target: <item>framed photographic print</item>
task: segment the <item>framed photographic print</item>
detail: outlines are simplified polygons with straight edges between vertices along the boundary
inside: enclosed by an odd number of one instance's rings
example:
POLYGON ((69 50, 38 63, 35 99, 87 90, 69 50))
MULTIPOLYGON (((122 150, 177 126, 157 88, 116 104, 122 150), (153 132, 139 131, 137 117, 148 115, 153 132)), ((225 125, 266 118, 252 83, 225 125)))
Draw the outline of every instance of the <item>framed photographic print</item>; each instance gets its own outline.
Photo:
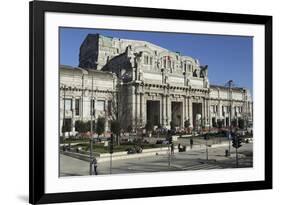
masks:
POLYGON ((206 193, 264 189, 272 188, 272 16, 222 13, 100 5, 33 1, 30 5, 30 200, 32 204, 116 199, 206 193))

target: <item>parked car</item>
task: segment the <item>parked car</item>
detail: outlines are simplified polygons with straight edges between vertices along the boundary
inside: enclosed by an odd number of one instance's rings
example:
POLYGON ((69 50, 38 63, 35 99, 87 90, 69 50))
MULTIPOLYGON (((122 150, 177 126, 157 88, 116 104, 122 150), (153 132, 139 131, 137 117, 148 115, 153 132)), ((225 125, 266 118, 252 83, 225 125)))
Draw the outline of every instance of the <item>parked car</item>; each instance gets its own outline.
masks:
POLYGON ((127 154, 143 153, 142 152, 142 148, 139 146, 133 146, 135 147, 131 147, 127 149, 126 148, 127 154))

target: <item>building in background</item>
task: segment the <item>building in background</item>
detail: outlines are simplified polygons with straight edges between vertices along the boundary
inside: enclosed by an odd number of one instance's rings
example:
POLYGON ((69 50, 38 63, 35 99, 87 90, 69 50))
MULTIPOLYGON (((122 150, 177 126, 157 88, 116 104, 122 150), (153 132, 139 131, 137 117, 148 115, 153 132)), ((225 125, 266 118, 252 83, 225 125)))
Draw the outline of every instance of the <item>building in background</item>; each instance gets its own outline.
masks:
POLYGON ((237 124, 240 118, 251 122, 253 118, 253 103, 249 90, 242 88, 211 85, 208 78, 208 65, 200 65, 198 60, 166 49, 145 41, 122 39, 107 37, 97 34, 89 34, 85 39, 80 48, 79 61, 79 67, 76 68, 60 65, 60 127, 64 121, 71 124, 73 132, 77 120, 86 121, 92 119, 97 120, 98 117, 104 117, 106 124, 106 131, 110 131, 110 121, 116 119, 120 120, 123 129, 134 131, 139 128, 143 128, 148 122, 154 126, 170 128, 171 121, 179 129, 184 127, 187 120, 192 128, 198 126, 200 118, 200 125, 207 127, 217 126, 219 120, 223 126, 229 126, 234 120, 237 124))

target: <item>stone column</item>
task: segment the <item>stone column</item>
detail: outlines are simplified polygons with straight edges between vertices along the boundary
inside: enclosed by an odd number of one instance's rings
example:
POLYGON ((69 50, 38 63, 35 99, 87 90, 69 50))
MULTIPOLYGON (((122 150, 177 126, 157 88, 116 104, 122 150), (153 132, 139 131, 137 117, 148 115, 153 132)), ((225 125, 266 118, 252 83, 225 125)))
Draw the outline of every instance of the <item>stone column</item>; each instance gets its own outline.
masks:
POLYGON ((139 114, 141 126, 144 126, 143 121, 144 123, 143 116, 144 109, 143 106, 143 101, 144 101, 143 97, 143 93, 140 93, 140 107, 139 105, 140 112, 140 116, 139 114))
POLYGON ((160 100, 159 97, 156 98, 158 102, 159 99, 159 124, 161 125, 163 121, 163 114, 161 114, 161 113, 163 109, 163 103, 161 103, 162 99, 162 95, 160 94, 157 94, 158 97, 160 95, 160 100))
POLYGON ((75 98, 76 97, 72 96, 72 120, 71 121, 72 125, 71 123, 72 127, 72 132, 74 135, 75 129, 75 98))
POLYGON ((205 125, 207 128, 207 124, 209 120, 208 119, 207 105, 207 100, 205 96, 204 100, 205 102, 204 106, 205 104, 204 108, 205 106, 205 125))
POLYGON ((184 96, 184 101, 183 105, 184 109, 184 121, 185 121, 189 118, 188 115, 188 107, 187 96, 184 96))
POLYGON ((172 119, 171 118, 171 102, 170 95, 168 95, 166 96, 166 100, 167 112, 166 110, 167 114, 167 120, 166 123, 167 121, 167 126, 170 127, 170 123, 172 119))
POLYGON ((139 127, 140 123, 139 124, 140 120, 140 95, 137 91, 136 89, 135 98, 135 126, 139 127))
POLYGON ((209 99, 205 98, 205 123, 206 125, 209 121, 208 114, 208 100, 209 99))
POLYGON ((128 122, 127 126, 128 124, 128 126, 131 125, 134 132, 135 128, 135 124, 136 112, 136 103, 135 90, 135 86, 132 85, 130 90, 131 90, 131 103, 130 101, 131 107, 131 115, 130 122, 128 122))
POLYGON ((163 94, 161 99, 162 101, 162 126, 165 127, 166 126, 167 112, 165 111, 167 111, 166 96, 167 95, 163 94))
POLYGON ((105 131, 108 131, 109 130, 108 121, 108 100, 105 100, 105 131))
POLYGON ((90 112, 91 100, 91 96, 84 96, 83 102, 82 107, 83 105, 83 113, 80 113, 83 115, 82 118, 84 121, 89 119, 91 114, 90 112))
POLYGON ((219 99, 218 106, 218 111, 217 109, 218 114, 218 118, 221 119, 222 117, 221 106, 221 102, 219 99))
POLYGON ((207 99, 207 114, 209 123, 209 127, 212 127, 212 121, 210 113, 210 101, 211 100, 207 99))
POLYGON ((143 123, 144 127, 146 125, 147 121, 147 105, 146 98, 146 94, 143 94, 142 109, 143 123))
POLYGON ((188 98, 188 109, 189 107, 188 111, 190 122, 190 127, 193 128, 193 117, 192 102, 190 95, 188 98))
POLYGON ((201 122, 204 127, 205 124, 205 100, 206 99, 202 98, 202 111, 201 122))
POLYGON ((185 106, 185 97, 184 95, 182 102, 181 113, 182 111, 181 123, 181 127, 184 128, 184 124, 186 117, 186 113, 185 109, 186 111, 185 106))

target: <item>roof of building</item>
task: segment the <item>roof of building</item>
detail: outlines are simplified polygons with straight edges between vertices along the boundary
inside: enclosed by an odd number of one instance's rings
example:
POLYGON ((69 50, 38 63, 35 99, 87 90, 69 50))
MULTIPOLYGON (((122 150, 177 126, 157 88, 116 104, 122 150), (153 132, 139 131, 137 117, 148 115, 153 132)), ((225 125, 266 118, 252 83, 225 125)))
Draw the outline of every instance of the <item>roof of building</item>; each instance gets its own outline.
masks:
POLYGON ((83 71, 87 73, 87 74, 90 73, 94 73, 99 75, 103 75, 112 76, 112 77, 116 75, 115 74, 111 72, 107 71, 98 70, 92 69, 88 69, 77 67, 75 67, 67 65, 60 65, 60 69, 63 70, 67 70, 78 71, 76 72, 81 71, 83 71))
MULTIPOLYGON (((211 89, 229 89, 229 87, 220 85, 216 85, 212 84, 210 86, 211 89)), ((240 90, 245 90, 245 88, 241 87, 234 87, 230 88, 233 90, 237 90, 242 91, 240 90)))
POLYGON ((105 36, 100 34, 88 34, 88 36, 94 36, 98 35, 100 38, 114 40, 120 41, 135 42, 141 43, 145 45, 149 45, 157 49, 159 49, 167 52, 174 53, 176 55, 180 56, 184 58, 190 58, 192 59, 199 64, 199 60, 191 56, 183 55, 182 54, 180 51, 173 51, 160 46, 155 44, 148 41, 140 40, 131 39, 119 38, 109 36, 105 36))

